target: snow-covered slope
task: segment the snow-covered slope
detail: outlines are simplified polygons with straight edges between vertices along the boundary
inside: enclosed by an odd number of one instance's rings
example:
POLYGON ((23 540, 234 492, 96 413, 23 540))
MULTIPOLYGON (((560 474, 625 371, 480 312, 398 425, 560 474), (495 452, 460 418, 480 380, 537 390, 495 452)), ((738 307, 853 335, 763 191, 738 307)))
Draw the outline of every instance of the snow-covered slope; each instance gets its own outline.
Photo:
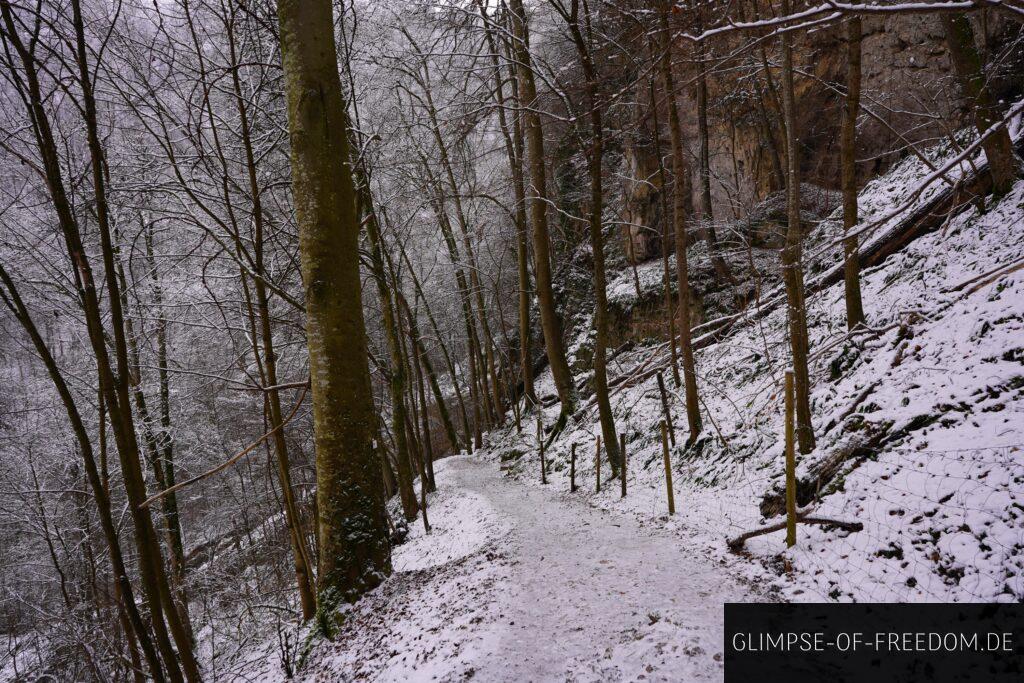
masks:
MULTIPOLYGON (((619 430, 626 431, 630 464, 628 497, 620 499, 618 482, 594 494, 594 441, 599 431, 593 406, 547 450, 555 486, 567 487, 569 450, 576 443, 581 493, 597 506, 627 509, 675 528, 696 549, 728 558, 731 564, 758 577, 769 578, 793 600, 1016 601, 1024 599, 1024 293, 1024 235, 1024 181, 1007 196, 987 207, 967 206, 941 226, 862 274, 862 288, 869 329, 851 336, 846 331, 842 282, 815 295, 808 302, 812 360, 812 409, 818 448, 799 463, 798 475, 805 480, 830 457, 842 461, 838 472, 818 490, 801 490, 801 501, 817 513, 864 524, 862 532, 800 525, 797 547, 786 551, 781 532, 750 540, 741 556, 728 552, 725 539, 759 526, 778 509, 771 497, 781 489, 782 377, 788 362, 784 305, 735 327, 725 339, 696 353, 705 429, 699 448, 673 451, 677 517, 667 519, 659 428, 662 412, 656 379, 647 372, 667 359, 664 346, 646 346, 618 356, 611 365, 613 376, 637 376, 614 390, 612 401, 619 430)), ((906 201, 929 168, 911 157, 864 189, 860 201, 865 225, 906 201)), ((519 436, 514 428, 490 436, 488 454, 526 482, 540 479, 532 426, 519 436)), ((840 227, 833 221, 824 223, 808 238, 809 279, 838 262, 840 227)), ((685 410, 665 369, 678 441, 686 440, 685 410)), ((953 153, 946 148, 927 152, 934 164, 953 153)), ((629 298, 629 287, 613 289, 614 297, 629 298)), ((548 408, 545 423, 554 423, 557 407, 548 408)), ((622 273, 620 285, 632 281, 632 273, 622 273)), ((937 188, 919 197, 924 202, 937 188)))

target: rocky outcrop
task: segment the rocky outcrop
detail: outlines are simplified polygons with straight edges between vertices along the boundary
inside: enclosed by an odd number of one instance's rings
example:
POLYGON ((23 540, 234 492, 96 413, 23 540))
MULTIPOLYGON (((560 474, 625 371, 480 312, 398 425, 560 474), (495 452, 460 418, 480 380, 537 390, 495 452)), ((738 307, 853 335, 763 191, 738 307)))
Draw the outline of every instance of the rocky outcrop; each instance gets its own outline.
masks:
MULTIPOLYGON (((862 108, 857 140, 858 174, 863 182, 884 172, 907 154, 908 146, 945 137, 964 124, 962 103, 950 73, 943 33, 937 17, 914 15, 879 17, 864 20, 862 108)), ((777 58, 767 43, 768 51, 746 50, 741 57, 721 63, 709 78, 709 136, 713 205, 716 220, 735 220, 747 215, 760 201, 782 188, 774 168, 772 144, 781 155, 784 134, 778 114, 777 58), (765 78, 764 64, 770 67, 770 78, 765 78)), ((802 181, 832 191, 839 190, 839 132, 842 90, 846 72, 840 26, 798 36, 795 43, 797 106, 802 181)), ((638 262, 660 255, 661 204, 648 85, 638 85, 630 127, 634 130, 624 142, 622 170, 625 200, 624 213, 629 227, 623 230, 624 243, 632 237, 638 262)), ((1002 72, 990 74, 997 99, 1008 103, 1024 95, 1024 57, 1018 49, 1016 58, 1002 58, 1002 72)), ((976 13, 973 18, 989 52, 995 53, 1019 35, 1022 27, 991 12, 986 18, 976 13)), ((692 88, 683 88, 678 94, 690 159, 695 167, 697 143, 696 105, 692 88)), ((682 60, 678 68, 681 84, 690 82, 695 72, 693 64, 682 60)), ((660 111, 662 153, 668 153, 664 111, 660 111)), ((739 37, 732 46, 717 46, 717 57, 741 46, 739 37)), ((680 54, 690 54, 689 45, 680 44, 680 54)), ((695 188, 691 188, 692 199, 699 204, 695 188)))
MULTIPOLYGON (((770 194, 751 208, 747 216, 737 223, 738 233, 744 236, 753 247, 778 249, 783 246, 785 233, 788 220, 786 194, 783 189, 770 194)), ((841 205, 841 194, 837 191, 808 183, 800 183, 801 221, 805 234, 841 205)))

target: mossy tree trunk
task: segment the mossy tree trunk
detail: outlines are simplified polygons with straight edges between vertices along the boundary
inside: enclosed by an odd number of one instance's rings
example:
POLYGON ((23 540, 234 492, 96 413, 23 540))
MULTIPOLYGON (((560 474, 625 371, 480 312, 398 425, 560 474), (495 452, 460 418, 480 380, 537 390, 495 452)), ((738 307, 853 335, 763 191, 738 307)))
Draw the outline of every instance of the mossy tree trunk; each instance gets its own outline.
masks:
MULTIPOLYGON (((251 297, 246 293, 252 325, 252 343, 254 356, 261 380, 267 388, 265 395, 265 410, 274 433, 273 440, 285 519, 292 551, 293 566, 304 621, 311 619, 317 609, 311 560, 299 506, 292 483, 290 460, 284 427, 277 369, 277 354, 275 350, 269 292, 265 284, 269 275, 265 266, 265 231, 262 189, 259 184, 257 163, 253 144, 248 112, 239 74, 239 62, 235 39, 232 14, 231 21, 226 22, 229 51, 233 67, 231 79, 246 163, 248 185, 252 203, 251 210, 253 225, 254 277, 255 307, 251 306, 251 297), (262 350, 257 340, 262 340, 262 350)), ((244 286, 248 279, 243 271, 240 279, 244 286)))
POLYGON ((381 582, 391 571, 390 548, 382 482, 373 440, 376 420, 368 364, 366 331, 363 316, 358 246, 360 227, 357 212, 345 110, 337 64, 332 7, 330 0, 280 0, 278 8, 290 136, 294 202, 299 230, 300 259, 305 290, 316 457, 319 554, 318 585, 322 599, 352 601, 381 582))

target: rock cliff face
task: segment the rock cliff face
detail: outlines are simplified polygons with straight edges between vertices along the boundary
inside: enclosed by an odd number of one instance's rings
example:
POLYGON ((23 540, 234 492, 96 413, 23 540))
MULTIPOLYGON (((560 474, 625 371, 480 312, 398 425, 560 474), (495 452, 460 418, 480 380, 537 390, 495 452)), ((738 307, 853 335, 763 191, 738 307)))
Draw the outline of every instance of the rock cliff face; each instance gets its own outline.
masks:
MULTIPOLYGON (((858 135, 858 175, 865 181, 882 173, 910 152, 910 147, 946 137, 963 123, 961 101, 951 77, 943 35, 937 18, 908 15, 864 20, 862 108, 858 135)), ((714 62, 709 79, 709 156, 714 217, 719 222, 744 218, 763 198, 782 187, 776 166, 783 164, 784 135, 779 114, 777 57, 769 43, 728 61, 714 62)), ((839 190, 839 126, 846 67, 841 27, 804 34, 796 40, 798 118, 802 181, 826 189, 839 190)), ((669 154, 662 95, 657 92, 658 112, 651 112, 649 89, 636 93, 631 133, 622 142, 622 203, 624 250, 641 262, 660 255, 663 210, 657 153, 669 154), (659 140, 655 139, 654 113, 661 125, 659 140)), ((686 86, 678 94, 691 166, 697 167, 696 103, 692 80, 697 71, 687 44, 679 44, 678 82, 686 86)), ((1021 29, 992 13, 975 16, 977 35, 989 53, 1010 49, 1021 29)), ((1024 89, 1024 57, 1018 54, 1001 73, 990 74, 997 96, 1005 102, 1020 97, 1024 89)), ((689 178, 685 180, 699 209, 699 190, 689 178)))
MULTIPOLYGON (((780 112, 778 45, 773 40, 748 46, 748 36, 736 36, 728 46, 716 42, 715 53, 698 65, 691 45, 681 40, 675 51, 677 94, 689 166, 683 179, 690 248, 691 326, 743 309, 778 277, 778 253, 787 222, 783 178, 785 139, 780 112), (721 250, 737 282, 724 283, 711 268, 699 181, 696 79, 702 65, 707 74, 710 170, 713 219, 721 250)), ((667 337, 661 258, 664 250, 673 253, 671 167, 666 102, 659 79, 644 71, 625 72, 609 74, 608 89, 625 94, 607 115, 605 220, 609 281, 610 346, 667 337)), ((857 169, 860 186, 890 170, 899 160, 944 140, 971 123, 951 73, 944 33, 936 16, 905 15, 863 20, 861 106, 857 137, 857 169)), ((797 124, 801 157, 801 210, 808 231, 840 207, 839 136, 847 70, 845 25, 799 34, 795 40, 797 124)), ((982 53, 998 54, 1002 72, 988 74, 995 94, 1004 103, 1024 97, 1024 35, 1019 26, 993 13, 976 13, 972 17, 982 53)), ((587 166, 567 121, 573 112, 563 111, 553 97, 544 105, 563 115, 553 118, 547 134, 557 141, 552 161, 560 206, 571 207, 584 217, 589 210, 587 166)), ((569 221, 563 211, 558 222, 563 258, 559 295, 564 310, 576 290, 592 296, 591 280, 572 275, 590 272, 590 259, 579 259, 578 246, 589 244, 580 221, 569 221)), ((589 318, 565 319, 569 338, 575 338, 592 325, 589 318)), ((569 92, 581 85, 569 76, 563 84, 569 92)), ((551 45, 553 62, 559 63, 558 51, 551 45)), ((637 70, 648 62, 638 58, 637 70)))
POLYGON ((623 149, 623 234, 626 255, 636 263, 646 261, 659 255, 663 239, 661 231, 663 213, 666 208, 662 199, 662 181, 657 153, 651 136, 640 131, 628 139, 623 149))

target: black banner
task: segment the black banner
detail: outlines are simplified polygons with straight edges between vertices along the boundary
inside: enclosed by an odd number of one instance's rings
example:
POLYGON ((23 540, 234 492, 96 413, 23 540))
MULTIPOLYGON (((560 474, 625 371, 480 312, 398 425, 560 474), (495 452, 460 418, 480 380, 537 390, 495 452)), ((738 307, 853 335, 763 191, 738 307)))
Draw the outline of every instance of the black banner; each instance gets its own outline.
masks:
POLYGON ((725 683, 749 682, 832 683, 868 681, 872 683, 980 681, 995 683, 1024 682, 1024 604, 727 604, 725 610, 725 683))

